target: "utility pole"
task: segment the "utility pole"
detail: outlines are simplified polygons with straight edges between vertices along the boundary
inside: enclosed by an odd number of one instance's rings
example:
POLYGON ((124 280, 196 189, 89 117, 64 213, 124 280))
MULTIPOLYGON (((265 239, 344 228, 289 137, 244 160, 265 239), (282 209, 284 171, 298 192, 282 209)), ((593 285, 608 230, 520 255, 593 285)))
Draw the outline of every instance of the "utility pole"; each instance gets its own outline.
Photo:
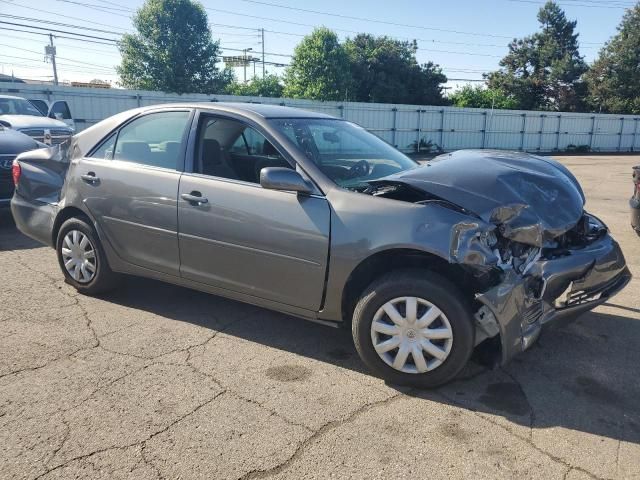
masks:
POLYGON ((248 82, 247 81, 247 66, 249 61, 246 53, 252 51, 252 48, 246 48, 244 49, 243 50, 243 61, 244 79, 244 83, 248 82))
POLYGON ((262 77, 264 80, 265 74, 265 49, 264 32, 264 28, 261 28, 261 36, 262 56, 262 77))
POLYGON ((54 85, 58 85, 58 77, 55 57, 56 55, 56 48, 53 43, 53 36, 51 33, 49 34, 50 44, 45 47, 45 54, 48 55, 51 60, 52 66, 53 67, 54 85))

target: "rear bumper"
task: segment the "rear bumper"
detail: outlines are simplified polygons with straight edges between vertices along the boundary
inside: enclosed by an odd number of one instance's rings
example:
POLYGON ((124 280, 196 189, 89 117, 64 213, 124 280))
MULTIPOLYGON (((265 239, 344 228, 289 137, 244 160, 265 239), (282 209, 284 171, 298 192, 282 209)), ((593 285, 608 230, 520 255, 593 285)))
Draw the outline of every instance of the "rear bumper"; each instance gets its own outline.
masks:
POLYGON ((15 194, 10 202, 11 211, 17 228, 24 234, 43 244, 53 247, 52 235, 54 222, 57 210, 57 205, 38 202, 29 201, 15 194))
POLYGON ((538 337, 543 326, 565 324, 573 320, 581 314, 605 302, 621 290, 629 283, 631 276, 619 245, 610 235, 607 234, 598 240, 582 248, 571 250, 569 255, 553 259, 539 259, 529 270, 524 277, 513 271, 506 272, 502 283, 479 296, 478 300, 488 307, 494 315, 500 328, 502 352, 502 363, 506 363, 514 356, 530 347, 538 337))

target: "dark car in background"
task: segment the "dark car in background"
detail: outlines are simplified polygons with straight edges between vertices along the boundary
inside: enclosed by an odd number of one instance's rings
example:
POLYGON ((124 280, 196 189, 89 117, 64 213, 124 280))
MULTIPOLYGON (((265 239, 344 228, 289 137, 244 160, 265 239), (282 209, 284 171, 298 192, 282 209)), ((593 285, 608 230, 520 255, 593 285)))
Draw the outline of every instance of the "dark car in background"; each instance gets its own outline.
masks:
POLYGON ((634 187, 634 192, 630 200, 631 214, 631 224, 638 236, 640 236, 640 165, 636 165, 638 166, 633 167, 633 173, 632 175, 634 187))
POLYGON ((5 128, 0 125, 0 209, 9 207, 10 201, 14 190, 14 186, 12 176, 12 169, 13 161, 18 154, 46 146, 26 135, 17 131, 11 129, 5 128))
POLYGON ((476 346, 501 364, 531 346, 545 324, 570 320, 606 301, 623 288, 631 279, 622 251, 602 221, 584 210, 585 196, 575 177, 560 162, 519 152, 457 151, 420 165, 358 125, 345 120, 293 108, 255 104, 189 103, 147 107, 118 114, 74 136, 71 143, 23 154, 16 161, 17 187, 10 206, 19 230, 56 249, 62 274, 80 293, 95 294, 116 286, 118 273, 136 274, 220 295, 327 324, 350 328, 358 354, 373 371, 395 383, 432 386, 451 380, 463 367, 476 346))

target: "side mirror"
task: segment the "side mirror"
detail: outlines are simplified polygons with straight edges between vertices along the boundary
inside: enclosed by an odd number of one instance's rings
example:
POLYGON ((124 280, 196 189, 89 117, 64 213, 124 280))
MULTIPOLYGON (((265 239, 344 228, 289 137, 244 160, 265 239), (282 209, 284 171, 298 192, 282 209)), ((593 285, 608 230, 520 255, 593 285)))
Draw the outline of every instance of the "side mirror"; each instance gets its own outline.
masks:
POLYGON ((313 189, 311 185, 296 171, 290 168, 276 167, 266 167, 261 169, 260 174, 260 183, 263 188, 267 189, 289 191, 294 191, 300 193, 312 193, 313 189))

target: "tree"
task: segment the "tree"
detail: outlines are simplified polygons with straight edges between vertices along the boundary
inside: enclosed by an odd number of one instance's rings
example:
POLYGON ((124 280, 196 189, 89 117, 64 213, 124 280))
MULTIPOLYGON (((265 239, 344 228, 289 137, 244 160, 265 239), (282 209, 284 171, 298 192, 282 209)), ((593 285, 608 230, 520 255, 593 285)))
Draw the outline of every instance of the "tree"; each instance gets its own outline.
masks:
POLYGON ((228 89, 228 93, 235 95, 248 96, 277 97, 282 97, 284 88, 278 75, 268 74, 263 78, 259 77, 254 77, 247 83, 242 83, 234 82, 229 85, 228 89))
POLYGON ((514 39, 509 46, 509 53, 499 62, 502 69, 488 75, 488 86, 492 89, 497 89, 516 99, 518 108, 527 109, 567 111, 579 111, 585 108, 583 101, 586 91, 585 86, 580 77, 587 71, 587 66, 578 50, 578 35, 575 31, 577 21, 569 21, 560 7, 552 1, 548 1, 540 10, 537 17, 541 27, 541 31, 522 39, 514 39))
POLYGON ((413 42, 396 40, 385 36, 376 37, 369 34, 359 34, 352 39, 346 39, 345 49, 349 57, 352 80, 352 89, 349 99, 364 102, 424 104, 440 105, 445 103, 441 86, 447 79, 438 66, 431 63, 419 65, 416 58, 417 44, 415 40, 413 42))
POLYGON ((133 17, 133 24, 138 33, 123 35, 119 48, 122 56, 122 63, 117 69, 123 86, 130 88, 165 91, 179 93, 211 93, 222 90, 233 79, 229 70, 220 72, 216 65, 220 51, 219 43, 212 41, 206 14, 201 4, 188 0, 146 0, 144 4, 133 17))
POLYGON ((477 108, 517 109, 518 103, 516 99, 507 95, 503 91, 496 89, 490 89, 480 85, 473 86, 468 84, 457 91, 450 95, 449 99, 453 105, 458 107, 477 108))
POLYGON ((349 64, 347 55, 336 34, 327 28, 315 28, 311 34, 306 36, 295 48, 291 63, 285 74, 285 79, 284 95, 293 98, 304 98, 318 100, 344 100, 347 96, 350 83, 349 64))
POLYGON ((586 76, 589 94, 589 102, 594 110, 612 113, 640 114, 640 3, 626 11, 620 24, 617 29, 618 33, 609 41, 605 45, 586 76))

